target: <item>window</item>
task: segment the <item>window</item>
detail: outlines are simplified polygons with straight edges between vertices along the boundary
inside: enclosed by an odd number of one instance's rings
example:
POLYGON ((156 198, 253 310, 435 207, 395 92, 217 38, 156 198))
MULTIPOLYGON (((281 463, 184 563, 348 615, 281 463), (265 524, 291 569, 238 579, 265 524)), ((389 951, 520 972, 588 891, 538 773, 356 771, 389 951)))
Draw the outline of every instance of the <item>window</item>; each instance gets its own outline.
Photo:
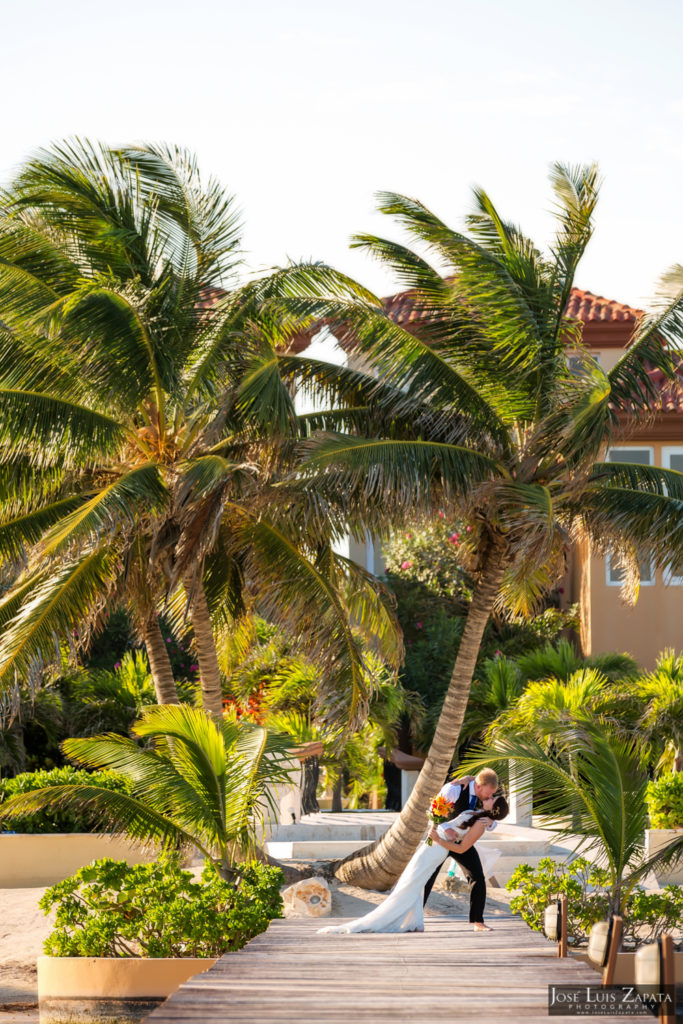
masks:
MULTIPOLYGON (((674 470, 679 472, 683 472, 683 446, 665 446, 662 450, 662 467, 674 470)), ((665 585, 674 586, 683 586, 683 565, 674 566, 670 565, 664 569, 663 578, 665 585)))
MULTIPOLYGON (((646 556, 640 560, 639 566, 640 570, 641 586, 653 586, 655 583, 655 575, 654 566, 650 559, 646 556)), ((618 566, 612 564, 612 560, 609 554, 606 560, 606 574, 608 586, 621 587, 623 580, 623 570, 618 566)))
POLYGON ((615 447, 608 450, 606 457, 606 461, 636 464, 640 464, 650 466, 654 466, 654 449, 651 447, 640 447, 631 446, 627 447, 615 447))
MULTIPOLYGON (((647 465, 650 466, 654 465, 654 448, 643 446, 638 446, 609 448, 605 461, 647 465)), ((641 559, 640 564, 641 586, 653 586, 655 582, 655 571, 651 560, 646 556, 641 559)), ((613 565, 609 554, 606 560, 606 581, 608 586, 621 586, 623 579, 623 572, 617 565, 613 565)), ((683 448, 680 448, 681 453, 683 457, 683 448)))
POLYGON ((575 376, 579 376, 584 372, 586 367, 592 362, 600 366, 601 360, 601 354, 598 352, 585 352, 572 352, 567 355, 566 363, 570 373, 575 376))

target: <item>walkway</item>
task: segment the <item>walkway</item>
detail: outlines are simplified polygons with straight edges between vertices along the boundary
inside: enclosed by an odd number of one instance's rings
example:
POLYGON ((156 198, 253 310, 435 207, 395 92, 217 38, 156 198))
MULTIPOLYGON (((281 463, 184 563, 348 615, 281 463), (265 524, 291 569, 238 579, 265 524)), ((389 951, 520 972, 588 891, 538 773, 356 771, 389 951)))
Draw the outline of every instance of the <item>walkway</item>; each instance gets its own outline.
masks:
MULTIPOLYGON (((451 917, 427 917, 425 933, 394 935, 315 935, 316 929, 326 921, 278 920, 240 951, 223 957, 211 970, 190 981, 146 1019, 152 1024, 178 1024, 185 1021, 206 1024, 398 1024, 449 1024, 456 1021, 498 1022, 502 1024, 524 1024, 536 1020, 548 1021, 547 994, 550 983, 578 985, 597 982, 600 977, 582 962, 557 959, 556 948, 516 917, 497 917, 493 933, 473 933, 466 921, 451 917)), ((619 1015, 610 1021, 626 1021, 619 1015)))

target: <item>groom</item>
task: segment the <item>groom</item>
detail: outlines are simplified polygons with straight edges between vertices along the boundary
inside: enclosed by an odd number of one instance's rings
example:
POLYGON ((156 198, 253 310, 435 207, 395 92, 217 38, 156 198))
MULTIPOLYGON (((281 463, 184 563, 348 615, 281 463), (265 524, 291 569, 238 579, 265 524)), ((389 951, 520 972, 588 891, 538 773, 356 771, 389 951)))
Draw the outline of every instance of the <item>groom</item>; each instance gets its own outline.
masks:
MULTIPOLYGON (((475 810, 480 807, 482 802, 495 794, 499 784, 497 774, 492 769, 484 768, 473 778, 455 779, 447 783, 440 791, 439 795, 455 805, 453 817, 467 810, 475 810)), ((486 883, 477 849, 473 846, 463 853, 448 852, 450 856, 460 865, 467 875, 470 883, 470 906, 469 921, 477 926, 481 923, 483 931, 483 913, 486 900, 486 883)), ((425 885, 423 903, 425 905, 441 868, 440 864, 425 885)), ((489 828, 496 827, 494 822, 489 828)))

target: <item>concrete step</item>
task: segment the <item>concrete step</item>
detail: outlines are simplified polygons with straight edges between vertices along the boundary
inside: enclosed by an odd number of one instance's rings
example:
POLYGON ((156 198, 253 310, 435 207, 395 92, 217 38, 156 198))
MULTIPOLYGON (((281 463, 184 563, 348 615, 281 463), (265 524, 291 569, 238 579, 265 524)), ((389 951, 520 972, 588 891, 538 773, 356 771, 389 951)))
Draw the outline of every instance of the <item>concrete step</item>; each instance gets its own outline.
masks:
POLYGON ((397 817, 397 812, 368 811, 358 812, 324 813, 303 816, 296 824, 280 824, 273 827, 269 837, 271 842, 290 842, 356 840, 361 840, 366 843, 379 838, 389 829, 397 817))
MULTIPOLYGON (((366 839, 293 840, 285 841, 279 839, 266 842, 266 847, 269 854, 279 860, 332 860, 342 858, 367 845, 370 840, 366 839)), ((566 856, 567 851, 559 847, 551 847, 549 840, 523 839, 516 836, 499 835, 496 831, 489 837, 484 837, 479 841, 481 845, 487 845, 501 851, 501 860, 517 863, 537 863, 543 856, 566 856)))

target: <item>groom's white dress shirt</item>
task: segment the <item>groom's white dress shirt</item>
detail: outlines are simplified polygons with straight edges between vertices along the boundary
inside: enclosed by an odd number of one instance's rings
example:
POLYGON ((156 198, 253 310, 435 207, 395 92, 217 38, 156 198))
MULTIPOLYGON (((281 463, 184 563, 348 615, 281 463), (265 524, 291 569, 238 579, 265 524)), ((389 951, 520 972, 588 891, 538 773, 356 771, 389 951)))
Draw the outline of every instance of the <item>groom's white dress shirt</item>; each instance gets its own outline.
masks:
MULTIPOLYGON (((439 795, 443 797, 450 802, 455 803, 460 797, 462 786, 453 782, 447 782, 440 791, 439 795)), ((475 779, 469 783, 470 802, 477 799, 475 789, 475 779)), ((487 831, 497 828, 497 822, 493 821, 487 827, 487 831)))

